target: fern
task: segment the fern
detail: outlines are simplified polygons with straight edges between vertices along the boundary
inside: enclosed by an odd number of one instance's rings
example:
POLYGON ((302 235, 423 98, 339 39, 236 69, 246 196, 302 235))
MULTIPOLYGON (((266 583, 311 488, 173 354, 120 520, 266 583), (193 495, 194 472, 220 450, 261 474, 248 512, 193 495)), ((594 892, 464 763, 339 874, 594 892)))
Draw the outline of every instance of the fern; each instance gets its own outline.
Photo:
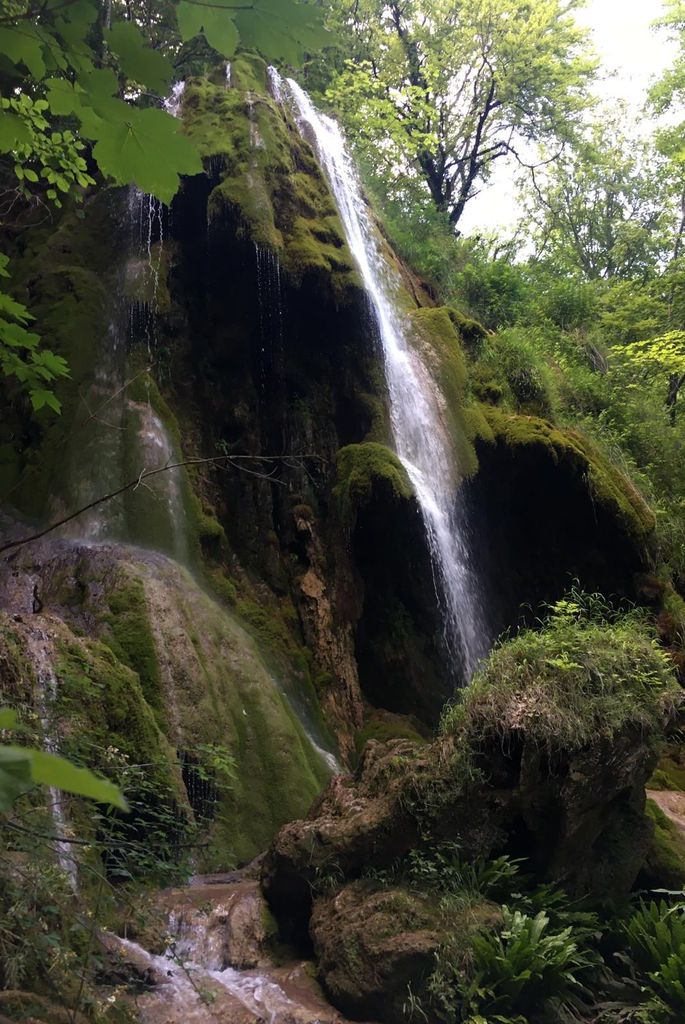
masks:
POLYGON ((550 917, 542 910, 533 917, 504 906, 504 927, 500 935, 476 934, 471 942, 475 972, 463 990, 464 1001, 470 1012, 490 1014, 501 1012, 508 1014, 524 1012, 552 1000, 558 1005, 578 1004, 587 992, 582 976, 598 964, 598 958, 590 950, 580 950, 572 935, 572 928, 568 927, 558 932, 550 932, 550 917))
POLYGON ((664 901, 657 903, 653 901, 648 904, 643 904, 624 926, 633 962, 650 986, 674 1009, 685 1011, 685 904, 681 903, 670 906, 664 901))

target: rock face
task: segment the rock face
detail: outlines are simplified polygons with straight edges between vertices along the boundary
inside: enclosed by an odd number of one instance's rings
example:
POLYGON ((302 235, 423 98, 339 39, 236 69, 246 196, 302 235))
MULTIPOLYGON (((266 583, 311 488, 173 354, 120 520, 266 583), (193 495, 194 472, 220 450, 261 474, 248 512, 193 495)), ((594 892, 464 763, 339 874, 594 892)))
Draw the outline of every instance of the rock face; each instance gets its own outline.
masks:
MULTIPOLYGON (((657 761, 657 742, 667 721, 676 714, 681 695, 668 682, 665 668, 663 691, 629 701, 609 728, 580 732, 563 700, 553 705, 542 695, 539 680, 490 695, 482 683, 466 696, 459 724, 428 746, 401 740, 380 744, 369 740, 355 776, 335 776, 305 819, 283 827, 264 861, 262 886, 284 932, 296 941, 310 933, 325 988, 344 1012, 394 1022, 409 990, 429 1003, 427 984, 436 949, 459 940, 459 929, 440 916, 438 902, 394 886, 393 874, 413 850, 425 854, 446 842, 468 862, 505 853, 522 858, 538 880, 560 883, 570 894, 620 898, 628 892, 647 856, 652 829, 645 812, 645 783, 657 761), (539 725, 551 712, 565 722, 543 740, 539 725)), ((578 705, 577 716, 596 714, 589 686, 584 707, 578 705)), ((600 701, 607 681, 596 679, 595 689, 600 701)), ((494 919, 486 914, 476 924, 491 927, 494 919)))
POLYGON ((372 884, 354 883, 331 896, 317 901, 311 918, 311 935, 319 967, 327 992, 334 1004, 353 1017, 369 1017, 380 1020, 401 1020, 409 991, 418 991, 433 968, 436 953, 445 936, 445 930, 434 903, 397 887, 375 892, 372 884))
POLYGON ((302 695, 267 667, 251 637, 231 613, 200 588, 189 573, 166 556, 121 545, 87 545, 64 541, 32 547, 0 570, 0 643, 4 656, 0 664, 0 691, 4 699, 38 708, 47 701, 43 716, 56 723, 54 737, 64 750, 106 770, 108 747, 135 764, 155 764, 163 791, 179 803, 183 813, 201 823, 212 852, 205 855, 208 868, 248 860, 260 851, 280 824, 307 809, 331 771, 301 722, 317 727, 316 703, 312 693, 310 720, 302 706, 302 695), (223 781, 208 764, 214 748, 230 753, 236 771, 223 781), (31 610, 34 586, 42 599, 42 611, 34 615, 31 610), (34 638, 39 638, 46 665, 36 663, 34 638), (44 668, 49 669, 53 693, 45 695, 44 668))

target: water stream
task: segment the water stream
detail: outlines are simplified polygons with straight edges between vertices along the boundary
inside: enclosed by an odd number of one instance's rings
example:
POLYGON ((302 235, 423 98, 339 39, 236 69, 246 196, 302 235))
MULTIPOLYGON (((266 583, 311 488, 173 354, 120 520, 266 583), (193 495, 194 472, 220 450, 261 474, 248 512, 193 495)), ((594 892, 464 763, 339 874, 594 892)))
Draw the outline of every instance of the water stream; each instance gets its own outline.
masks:
POLYGON ((444 420, 437 386, 413 345, 396 303, 396 275, 384 257, 377 231, 367 208, 355 167, 338 123, 317 111, 306 92, 291 78, 284 84, 272 69, 270 79, 273 96, 289 95, 300 130, 313 144, 338 206, 346 237, 372 306, 382 343, 395 448, 414 487, 426 531, 445 627, 445 639, 450 655, 461 667, 461 676, 468 680, 489 646, 478 584, 471 566, 463 510, 458 504, 459 466, 455 464, 454 447, 444 420))
MULTIPOLYGON (((58 694, 58 681, 53 667, 54 653, 48 637, 43 629, 35 629, 28 636, 27 643, 28 651, 35 673, 38 690, 36 697, 36 705, 42 728, 44 749, 50 753, 57 753, 58 749, 54 725, 54 707, 58 694)), ((59 865, 69 881, 72 891, 76 892, 78 888, 78 873, 72 845, 64 838, 68 831, 65 797, 61 790, 51 786, 48 790, 48 808, 51 815, 55 835, 59 837, 53 843, 59 865)))
POLYGON ((273 1024, 345 1024, 340 1014, 324 1000, 305 964, 295 961, 275 966, 264 946, 265 933, 263 927, 265 907, 256 882, 222 882, 222 876, 198 876, 187 889, 169 891, 160 897, 167 914, 168 946, 163 954, 152 954, 135 942, 111 935, 104 935, 103 944, 145 979, 147 991, 136 999, 137 1014, 142 1024, 273 1024))

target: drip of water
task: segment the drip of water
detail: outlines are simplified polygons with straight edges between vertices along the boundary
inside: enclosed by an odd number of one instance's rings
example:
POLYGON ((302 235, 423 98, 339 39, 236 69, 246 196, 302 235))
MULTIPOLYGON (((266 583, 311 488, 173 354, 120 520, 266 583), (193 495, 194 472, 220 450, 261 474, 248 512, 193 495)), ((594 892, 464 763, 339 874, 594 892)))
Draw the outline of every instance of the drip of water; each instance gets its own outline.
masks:
POLYGON ((179 117, 181 112, 182 102, 186 84, 184 80, 176 82, 172 87, 171 95, 164 100, 164 107, 168 113, 175 117, 179 117))
MULTIPOLYGON (((300 129, 313 143, 337 203, 347 239, 373 308, 382 343, 395 448, 413 485, 421 511, 431 553, 438 597, 442 608, 446 643, 451 657, 461 665, 462 675, 468 680, 487 650, 488 639, 476 580, 471 567, 463 514, 457 499, 459 475, 436 384, 413 346, 393 300, 394 274, 381 252, 378 236, 368 212, 356 171, 338 123, 317 111, 306 92, 293 80, 287 79, 287 90, 300 129)), ((283 89, 278 73, 272 70, 270 77, 283 89)))
MULTIPOLYGON (((50 753, 58 753, 58 747, 52 725, 52 709, 58 696, 58 681, 52 666, 52 650, 46 633, 42 629, 31 630, 27 638, 27 647, 36 676, 38 686, 37 705, 43 733, 45 750, 50 753)), ((55 834, 59 837, 66 836, 68 829, 65 801, 63 792, 55 787, 48 787, 49 806, 55 834)), ((60 838, 53 843, 60 867, 66 876, 72 891, 76 892, 78 888, 78 874, 71 844, 60 838)))
POLYGON ((278 104, 282 104, 282 79, 279 73, 273 66, 268 66, 267 75, 269 89, 273 98, 278 104))
POLYGON ((254 242, 255 251, 257 279, 260 358, 260 385, 263 392, 267 378, 282 369, 284 349, 284 336, 283 309, 280 266, 278 255, 273 251, 254 242))

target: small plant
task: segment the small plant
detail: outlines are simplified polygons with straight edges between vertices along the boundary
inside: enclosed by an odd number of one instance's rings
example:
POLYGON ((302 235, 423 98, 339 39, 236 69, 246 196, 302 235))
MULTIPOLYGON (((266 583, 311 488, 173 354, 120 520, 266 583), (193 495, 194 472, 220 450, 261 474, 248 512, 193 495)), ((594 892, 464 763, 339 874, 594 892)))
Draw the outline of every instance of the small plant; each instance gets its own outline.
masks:
POLYGON ((664 901, 647 903, 643 903, 625 925, 625 932, 632 960, 638 971, 653 989, 674 1011, 685 1012, 685 903, 670 905, 664 901))
POLYGON ((502 910, 505 925, 499 934, 476 933, 472 937, 473 972, 469 980, 462 984, 462 994, 465 1006, 471 1014, 485 1014, 487 1020, 497 1020, 496 1014, 514 1015, 538 1011, 548 1002, 562 1008, 579 1006, 587 992, 584 976, 598 965, 599 959, 592 951, 580 949, 573 937, 571 926, 556 933, 550 930, 550 918, 541 910, 534 918, 505 906, 502 910))

